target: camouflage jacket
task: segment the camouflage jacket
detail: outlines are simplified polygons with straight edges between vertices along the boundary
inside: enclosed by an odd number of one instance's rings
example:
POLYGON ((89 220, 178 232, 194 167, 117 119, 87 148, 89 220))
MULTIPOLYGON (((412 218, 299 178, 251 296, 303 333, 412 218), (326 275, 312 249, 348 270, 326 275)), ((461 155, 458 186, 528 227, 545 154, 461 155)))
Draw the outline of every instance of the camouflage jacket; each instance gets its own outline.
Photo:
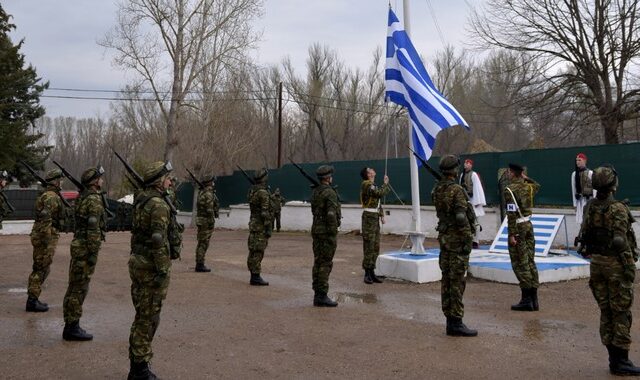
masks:
POLYGON ((6 216, 10 214, 11 212, 10 208, 9 207, 8 202, 4 193, 0 188, 0 230, 2 227, 2 222, 6 216))
POLYGON ((534 199, 541 186, 536 182, 530 178, 526 180, 520 177, 518 178, 513 178, 510 183, 506 188, 504 193, 506 202, 508 226, 511 235, 515 233, 510 231, 516 231, 517 219, 524 217, 531 216, 534 205, 534 199))
POLYGON ((383 184, 382 187, 377 187, 373 181, 368 180, 364 180, 361 184, 360 193, 360 203, 363 208, 375 208, 377 209, 380 205, 380 199, 389 193, 390 188, 387 184, 383 184))
POLYGON ((100 242, 104 241, 106 229, 106 213, 101 192, 96 190, 87 190, 82 193, 75 206, 75 228, 74 239, 85 240, 92 249, 98 250, 100 246, 100 242))
POLYGON ((144 268, 156 273, 157 276, 164 277, 168 276, 171 267, 170 256, 169 237, 170 221, 172 216, 170 207, 167 202, 163 197, 163 193, 154 188, 149 188, 139 193, 134 204, 133 212, 132 243, 132 252, 136 257, 139 267, 144 268))
POLYGON ((468 210, 471 206, 467 199, 464 188, 456 183, 454 179, 445 177, 437 182, 431 193, 432 201, 436 209, 438 220, 438 225, 436 229, 441 233, 471 233, 473 222, 469 220, 469 215, 468 210), (460 224, 457 221, 455 216, 460 213, 467 215, 466 223, 460 224))
POLYGON ((208 186, 199 191, 197 202, 197 211, 196 226, 214 226, 215 222, 215 218, 219 218, 219 202, 214 189, 212 186, 208 186))
POLYGON ((273 194, 272 197, 272 207, 274 212, 277 213, 281 212, 281 207, 285 204, 285 200, 282 196, 277 194, 273 194))
POLYGON ((632 225, 635 221, 627 205, 620 201, 615 200, 611 193, 607 199, 601 199, 595 198, 590 200, 585 207, 583 223, 582 224, 580 234, 584 237, 587 255, 599 254, 604 255, 613 254, 623 257, 627 262, 629 257, 633 257, 636 262, 638 258, 636 237, 633 230, 632 225), (623 237, 625 241, 624 245, 616 252, 612 252, 612 240, 615 235, 623 237))
POLYGON ((266 184, 256 184, 249 189, 248 199, 251 215, 250 214, 249 230, 252 232, 271 232, 274 217, 273 210, 273 206, 271 200, 271 195, 266 184))
POLYGON ((60 189, 50 184, 43 193, 36 199, 35 210, 35 221, 33 226, 32 233, 51 235, 57 235, 59 231, 64 231, 66 222, 65 217, 65 207, 61 198, 60 189))
POLYGON ((313 216, 313 222, 311 230, 312 234, 337 234, 338 228, 341 222, 341 207, 338 199, 338 195, 335 189, 329 185, 325 184, 321 184, 313 189, 310 203, 313 216))

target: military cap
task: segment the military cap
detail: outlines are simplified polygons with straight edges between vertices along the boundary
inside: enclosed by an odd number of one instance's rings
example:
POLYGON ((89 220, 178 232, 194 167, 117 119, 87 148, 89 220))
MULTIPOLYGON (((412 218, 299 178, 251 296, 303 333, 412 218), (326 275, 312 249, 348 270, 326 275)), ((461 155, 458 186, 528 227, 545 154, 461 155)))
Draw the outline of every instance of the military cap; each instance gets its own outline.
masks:
POLYGON ((268 171, 266 168, 262 168, 254 173, 254 180, 258 182, 262 182, 266 179, 268 175, 268 171))
POLYGON ((329 165, 322 165, 316 169, 316 176, 320 179, 322 179, 330 176, 334 173, 334 169, 333 166, 329 165))
POLYGON ((50 182, 58 179, 63 177, 63 174, 61 170, 57 168, 56 169, 52 169, 47 172, 45 177, 45 181, 48 182, 50 182))
POLYGON ((510 169, 516 172, 522 172, 524 171, 524 167, 522 165, 515 163, 509 163, 508 166, 510 169))
POLYGON ((208 175, 206 175, 201 178, 201 182, 203 183, 214 182, 216 180, 216 176, 212 174, 208 175))
POLYGON ((458 157, 454 155, 444 155, 440 160, 439 165, 439 169, 444 172, 445 171, 450 171, 457 168, 460 164, 460 161, 458 157))
POLYGON ((604 191, 617 186, 618 182, 616 169, 611 165, 605 165, 594 169, 592 177, 592 184, 595 189, 599 191, 604 191))
POLYGON ((145 185, 149 185, 154 183, 165 175, 174 170, 170 162, 157 161, 148 165, 143 174, 143 180, 145 185))
POLYGON ((86 170, 82 173, 81 177, 81 181, 83 185, 87 185, 89 184, 94 180, 102 176, 105 172, 104 168, 102 166, 98 165, 97 167, 93 167, 86 170))

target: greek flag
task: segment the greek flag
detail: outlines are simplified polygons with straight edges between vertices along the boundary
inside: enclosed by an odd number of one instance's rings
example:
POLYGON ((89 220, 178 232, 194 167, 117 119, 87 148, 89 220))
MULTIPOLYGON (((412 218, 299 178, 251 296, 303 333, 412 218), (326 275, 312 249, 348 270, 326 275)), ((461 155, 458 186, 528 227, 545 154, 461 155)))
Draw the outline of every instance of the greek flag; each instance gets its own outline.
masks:
POLYGON ((458 112, 443 96, 435 87, 403 26, 391 8, 389 10, 385 75, 386 99, 405 107, 409 113, 412 125, 412 133, 413 149, 426 160, 430 158, 435 142, 436 136, 442 129, 457 125, 461 125, 469 129, 468 124, 458 112))

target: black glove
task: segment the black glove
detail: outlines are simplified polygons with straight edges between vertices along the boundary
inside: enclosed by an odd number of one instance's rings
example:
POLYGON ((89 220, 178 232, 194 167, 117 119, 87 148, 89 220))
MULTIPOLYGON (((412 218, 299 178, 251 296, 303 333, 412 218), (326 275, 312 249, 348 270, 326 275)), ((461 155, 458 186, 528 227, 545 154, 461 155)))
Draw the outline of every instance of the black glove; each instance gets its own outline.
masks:
POLYGON ((575 198, 576 200, 580 200, 582 197, 582 195, 580 194, 575 194, 575 198))

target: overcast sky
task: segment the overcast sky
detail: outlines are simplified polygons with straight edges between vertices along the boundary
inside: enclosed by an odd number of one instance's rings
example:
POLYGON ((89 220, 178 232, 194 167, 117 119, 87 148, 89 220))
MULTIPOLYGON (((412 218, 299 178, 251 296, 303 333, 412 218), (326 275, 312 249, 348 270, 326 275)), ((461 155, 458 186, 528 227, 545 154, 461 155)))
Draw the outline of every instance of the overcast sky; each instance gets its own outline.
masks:
MULTIPOLYGON (((17 28, 12 37, 15 42, 24 37, 25 42, 21 51, 43 79, 50 81, 50 87, 99 90, 118 90, 127 83, 127 74, 111 65, 111 53, 95 43, 115 24, 116 0, 4 0, 2 4, 6 12, 12 15, 17 28)), ((256 28, 264 33, 258 50, 254 54, 260 63, 266 65, 280 62, 285 56, 289 56, 300 73, 304 73, 304 66, 309 45, 318 41, 338 51, 339 56, 348 66, 365 68, 369 66, 374 49, 385 44, 389 0, 265 0, 265 16, 257 22, 256 28)), ((457 48, 464 48, 465 35, 464 30, 471 5, 478 4, 480 0, 410 0, 412 40, 421 54, 427 59, 443 48, 443 41, 457 48), (434 14, 442 32, 442 40, 433 21, 434 14)), ((48 116, 65 116, 88 117, 99 115, 107 116, 109 112, 109 101, 42 98, 48 116)), ((112 96, 109 94, 75 93, 49 90, 45 95, 112 96)), ((402 18, 402 1, 392 0, 391 5, 402 18)))

